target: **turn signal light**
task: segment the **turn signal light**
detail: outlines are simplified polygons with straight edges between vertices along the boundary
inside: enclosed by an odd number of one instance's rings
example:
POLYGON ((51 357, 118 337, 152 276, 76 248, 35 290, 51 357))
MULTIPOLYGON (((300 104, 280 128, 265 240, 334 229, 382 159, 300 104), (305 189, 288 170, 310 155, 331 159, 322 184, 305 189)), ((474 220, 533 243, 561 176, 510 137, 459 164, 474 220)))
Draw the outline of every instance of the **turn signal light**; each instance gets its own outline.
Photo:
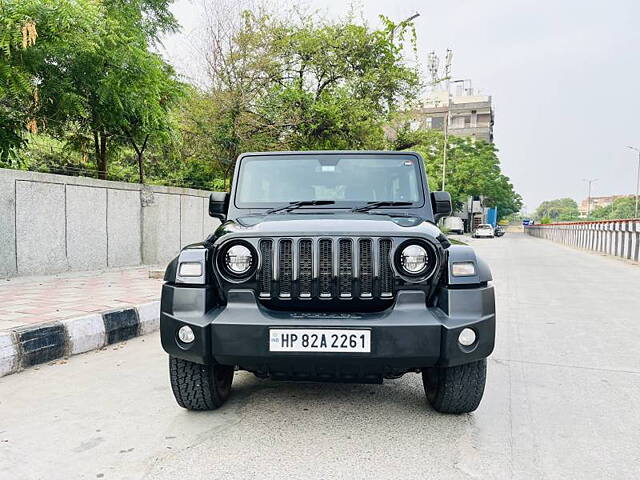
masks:
POLYGON ((473 262, 460 262, 458 263, 453 263, 451 268, 451 272, 453 276, 457 277, 462 276, 474 276, 476 273, 475 266, 473 262))

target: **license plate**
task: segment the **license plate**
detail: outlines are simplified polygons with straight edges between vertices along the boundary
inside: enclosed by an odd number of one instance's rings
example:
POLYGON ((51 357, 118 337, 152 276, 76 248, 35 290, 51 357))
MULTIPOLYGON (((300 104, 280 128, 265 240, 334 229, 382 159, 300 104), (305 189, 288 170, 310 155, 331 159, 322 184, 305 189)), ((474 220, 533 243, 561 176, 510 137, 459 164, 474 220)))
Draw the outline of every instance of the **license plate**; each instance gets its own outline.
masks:
POLYGON ((269 350, 276 352, 335 352, 370 353, 371 330, 337 329, 270 329, 269 350))

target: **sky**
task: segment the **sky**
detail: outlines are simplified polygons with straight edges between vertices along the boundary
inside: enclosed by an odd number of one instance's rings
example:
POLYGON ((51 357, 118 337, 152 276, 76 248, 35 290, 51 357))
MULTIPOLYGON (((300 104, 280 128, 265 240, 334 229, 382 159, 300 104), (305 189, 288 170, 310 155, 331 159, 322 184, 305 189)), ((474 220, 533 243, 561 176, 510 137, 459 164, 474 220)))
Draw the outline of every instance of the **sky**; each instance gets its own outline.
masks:
MULTIPOLYGON (((370 25, 377 25, 380 13, 398 21, 418 12, 420 16, 415 21, 418 38, 418 61, 426 75, 427 54, 433 50, 442 57, 447 47, 453 50, 452 75, 456 79, 469 78, 480 92, 492 96, 495 113, 494 135, 503 170, 523 197, 526 211, 532 212, 544 200, 567 197, 580 201, 588 196, 585 179, 598 179, 592 185, 592 196, 635 193, 638 154, 625 146, 640 146, 640 2, 633 0, 536 0, 461 0, 455 1, 405 0, 399 1, 363 0, 355 2, 370 25)), ((203 70, 194 45, 202 35, 203 0, 177 0, 172 8, 182 26, 182 31, 163 39, 162 53, 185 76, 197 79, 203 70)), ((349 2, 338 0, 317 0, 307 4, 329 16, 341 17, 349 7, 349 2)), ((279 3, 296 3, 292 0, 283 0, 279 3)))

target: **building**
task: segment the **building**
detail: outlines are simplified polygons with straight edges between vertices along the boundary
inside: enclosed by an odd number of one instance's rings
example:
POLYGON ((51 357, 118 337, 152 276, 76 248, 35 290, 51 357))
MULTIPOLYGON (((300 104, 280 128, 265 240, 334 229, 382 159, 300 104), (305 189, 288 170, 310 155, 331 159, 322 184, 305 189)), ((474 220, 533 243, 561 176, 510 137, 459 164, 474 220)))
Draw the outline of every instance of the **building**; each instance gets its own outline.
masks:
POLYGON ((424 101, 422 107, 415 112, 415 119, 417 128, 434 129, 444 131, 445 123, 448 119, 448 135, 477 138, 493 143, 494 137, 493 131, 494 121, 494 114, 491 96, 479 94, 472 89, 468 80, 453 83, 458 86, 455 94, 450 94, 445 90, 433 90, 424 101))
MULTIPOLYGON (((472 88, 470 80, 459 80, 443 83, 436 81, 437 75, 432 72, 434 80, 432 85, 441 85, 442 87, 435 87, 423 101, 421 108, 414 111, 412 115, 412 129, 430 129, 442 131, 446 131, 448 135, 478 139, 493 143, 494 139, 494 113, 491 96, 481 94, 472 88), (452 88, 456 92, 451 93, 452 88)), ((487 223, 491 212, 495 221, 496 210, 487 207, 483 196, 470 197, 460 210, 453 214, 463 219, 466 232, 471 232, 480 224, 487 223)))
POLYGON ((623 198, 634 197, 634 195, 610 195, 612 196, 591 197, 587 199, 582 200, 579 207, 579 213, 581 217, 586 217, 589 212, 593 212, 596 208, 601 207, 606 207, 612 204, 616 199, 623 198))
POLYGON ((496 207, 486 207, 484 196, 469 196, 466 202, 459 211, 454 212, 454 215, 462 219, 465 227, 465 232, 472 232, 481 224, 489 223, 495 227, 498 213, 496 207))

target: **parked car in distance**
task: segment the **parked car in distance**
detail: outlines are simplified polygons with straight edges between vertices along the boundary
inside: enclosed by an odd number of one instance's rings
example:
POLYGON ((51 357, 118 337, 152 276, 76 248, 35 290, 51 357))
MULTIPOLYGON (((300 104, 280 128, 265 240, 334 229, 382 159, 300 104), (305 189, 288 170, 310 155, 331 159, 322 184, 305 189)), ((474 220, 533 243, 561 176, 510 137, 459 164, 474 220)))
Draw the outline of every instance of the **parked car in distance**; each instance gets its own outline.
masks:
POLYGON ((489 224, 480 224, 473 233, 473 238, 494 238, 495 235, 493 226, 489 224))
POLYGON ((504 228, 500 225, 498 225, 494 230, 494 234, 496 237, 500 237, 505 235, 506 232, 504 228))
POLYGON ((160 327, 162 346, 169 355, 170 382, 177 404, 189 410, 208 410, 220 407, 229 397, 236 369, 251 372, 259 377, 280 380, 375 383, 413 373, 421 373, 427 400, 440 413, 467 413, 476 409, 484 393, 487 359, 493 349, 495 333, 494 290, 490 268, 468 245, 453 245, 437 226, 439 219, 451 214, 451 196, 445 192, 430 192, 422 157, 412 152, 274 152, 241 154, 237 162, 230 192, 211 193, 208 213, 223 222, 204 242, 186 246, 166 269, 161 300, 160 327))
POLYGON ((451 233, 454 233, 462 235, 464 232, 464 225, 463 221, 460 217, 450 216, 444 219, 443 225, 446 230, 451 233))

